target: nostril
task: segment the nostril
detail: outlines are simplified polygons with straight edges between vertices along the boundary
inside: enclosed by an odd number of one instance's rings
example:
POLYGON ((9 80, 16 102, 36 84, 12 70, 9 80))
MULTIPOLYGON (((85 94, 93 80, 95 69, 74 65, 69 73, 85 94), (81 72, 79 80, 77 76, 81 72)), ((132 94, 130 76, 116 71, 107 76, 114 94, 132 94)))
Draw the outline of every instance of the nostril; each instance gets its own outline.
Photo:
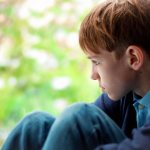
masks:
POLYGON ((91 79, 94 80, 99 80, 100 78, 98 74, 96 73, 94 73, 91 75, 91 79))

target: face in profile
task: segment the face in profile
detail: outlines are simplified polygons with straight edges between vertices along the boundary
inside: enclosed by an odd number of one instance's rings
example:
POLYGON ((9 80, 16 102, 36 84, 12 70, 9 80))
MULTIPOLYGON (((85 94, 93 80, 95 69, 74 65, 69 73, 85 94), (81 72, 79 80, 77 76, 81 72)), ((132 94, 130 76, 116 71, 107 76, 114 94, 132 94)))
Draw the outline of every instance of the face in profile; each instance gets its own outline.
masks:
POLYGON ((129 66, 127 65, 126 56, 121 57, 123 58, 117 59, 116 57, 114 53, 115 52, 109 52, 105 50, 102 50, 100 54, 94 54, 89 52, 88 51, 87 56, 91 61, 92 65, 91 72, 91 77, 93 80, 97 80, 99 85, 103 92, 106 92, 111 99, 113 100, 117 100, 119 99, 129 92, 134 84, 134 78, 133 73, 129 66))

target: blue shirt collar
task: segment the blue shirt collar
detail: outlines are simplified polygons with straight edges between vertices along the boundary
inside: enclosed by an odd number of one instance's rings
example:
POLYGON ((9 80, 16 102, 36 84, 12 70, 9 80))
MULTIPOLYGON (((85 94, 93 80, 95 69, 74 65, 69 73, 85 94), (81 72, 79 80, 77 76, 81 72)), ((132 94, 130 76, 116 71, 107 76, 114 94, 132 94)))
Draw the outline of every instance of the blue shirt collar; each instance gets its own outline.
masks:
POLYGON ((150 92, 149 90, 143 98, 135 94, 134 95, 134 101, 139 101, 137 102, 145 106, 146 107, 150 107, 150 92))

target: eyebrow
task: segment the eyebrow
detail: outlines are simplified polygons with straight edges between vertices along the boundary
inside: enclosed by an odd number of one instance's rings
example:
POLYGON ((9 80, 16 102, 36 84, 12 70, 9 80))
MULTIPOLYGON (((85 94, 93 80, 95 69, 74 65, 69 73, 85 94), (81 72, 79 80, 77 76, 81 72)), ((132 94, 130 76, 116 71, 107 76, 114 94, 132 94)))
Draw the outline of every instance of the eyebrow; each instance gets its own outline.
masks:
POLYGON ((89 56, 86 58, 91 59, 97 59, 101 57, 97 56, 89 56))

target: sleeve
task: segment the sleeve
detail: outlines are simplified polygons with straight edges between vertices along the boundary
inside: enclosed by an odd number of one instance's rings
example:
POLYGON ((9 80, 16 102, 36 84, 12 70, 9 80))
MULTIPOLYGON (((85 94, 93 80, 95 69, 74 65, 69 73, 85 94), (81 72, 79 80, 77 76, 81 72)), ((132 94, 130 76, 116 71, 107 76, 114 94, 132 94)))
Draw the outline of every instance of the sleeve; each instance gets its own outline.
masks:
POLYGON ((136 129, 133 130, 133 137, 132 139, 128 139, 128 138, 121 142, 122 143, 116 144, 108 144, 102 145, 96 148, 95 150, 149 150, 150 148, 150 117, 149 120, 147 122, 142 128, 136 129))

